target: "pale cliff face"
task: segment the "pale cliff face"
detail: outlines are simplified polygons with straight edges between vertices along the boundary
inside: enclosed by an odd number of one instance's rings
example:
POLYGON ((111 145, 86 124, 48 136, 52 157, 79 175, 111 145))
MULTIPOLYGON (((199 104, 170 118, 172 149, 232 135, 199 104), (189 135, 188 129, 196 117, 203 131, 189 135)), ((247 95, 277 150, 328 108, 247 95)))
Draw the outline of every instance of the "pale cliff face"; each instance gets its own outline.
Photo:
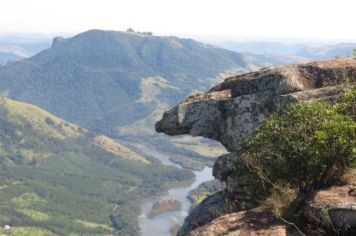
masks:
MULTIPOLYGON (((222 229, 226 232, 231 232, 235 235, 245 235, 243 229, 247 232, 257 232, 257 228, 251 227, 244 228, 250 221, 245 217, 240 216, 244 214, 252 214, 254 219, 258 214, 267 215, 270 213, 251 210, 230 215, 226 215, 231 212, 228 206, 220 203, 228 202, 231 197, 237 200, 249 210, 254 204, 253 200, 246 197, 239 176, 234 175, 237 168, 236 153, 240 148, 242 141, 246 138, 261 124, 264 119, 272 113, 280 111, 290 103, 298 101, 302 102, 314 100, 327 100, 332 101, 348 87, 356 86, 356 60, 348 58, 327 61, 268 68, 242 75, 231 77, 214 87, 206 93, 191 96, 164 114, 161 120, 156 123, 156 131, 165 133, 169 135, 190 134, 194 136, 201 136, 219 141, 231 152, 220 157, 214 163, 213 174, 217 179, 226 182, 226 191, 215 194, 206 199, 203 203, 197 206, 186 220, 178 235, 211 235, 222 234, 222 229), (212 213, 207 212, 207 209, 212 209, 220 215, 225 215, 219 218, 212 213)), ((271 223, 261 235, 292 235, 290 228, 278 221, 276 225, 271 223)), ((355 211, 352 211, 352 220, 356 219, 355 211)), ((240 211, 244 209, 237 208, 232 211, 240 211)), ((273 222, 274 218, 268 218, 273 222)))
POLYGON ((202 136, 219 141, 230 151, 234 151, 238 150, 242 141, 270 114, 281 110, 284 106, 293 101, 302 101, 326 99, 331 99, 341 92, 345 83, 356 83, 356 60, 348 58, 349 59, 337 59, 328 61, 268 68, 242 75, 228 78, 222 83, 217 85, 208 92, 204 94, 199 94, 191 96, 169 111, 165 112, 161 120, 156 123, 156 130, 170 135, 189 134, 196 136, 202 136))

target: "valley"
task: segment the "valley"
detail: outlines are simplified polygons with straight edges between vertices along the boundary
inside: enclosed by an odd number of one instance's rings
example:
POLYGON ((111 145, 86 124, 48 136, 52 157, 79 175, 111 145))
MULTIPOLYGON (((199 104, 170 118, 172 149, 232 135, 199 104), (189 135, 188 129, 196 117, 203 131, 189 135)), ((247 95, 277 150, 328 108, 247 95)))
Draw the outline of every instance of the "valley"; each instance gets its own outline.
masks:
POLYGON ((157 0, 153 1, 81 0, 2 0, 0 4, 0 236, 300 236, 356 236, 356 33, 353 29, 355 1, 285 1, 279 0, 221 1, 157 0))
MULTIPOLYGON (((154 132, 154 123, 161 115, 163 111, 187 95, 198 90, 205 90, 227 72, 246 71, 266 64, 254 64, 253 58, 213 47, 191 40, 174 37, 158 37, 133 33, 92 30, 67 39, 55 38, 52 47, 26 59, 0 66, 1 116, 2 137, 0 136, 1 158, 0 225, 9 225, 19 232, 60 235, 90 235, 105 234, 138 235, 142 227, 151 227, 149 222, 140 228, 137 219, 142 209, 139 204, 144 198, 178 197, 183 210, 166 213, 178 215, 180 225, 191 204, 186 197, 191 189, 212 177, 210 168, 216 156, 225 150, 215 143, 193 138, 170 139, 154 132)), ((152 219, 153 223, 163 218, 165 213, 152 219)), ((170 229, 171 224, 166 222, 170 229)))
POLYGON ((63 120, 35 106, 12 100, 2 97, 0 105, 1 154, 0 191, 0 224, 14 226, 18 232, 36 232, 40 234, 67 235, 93 235, 119 232, 123 234, 138 234, 139 230, 136 219, 141 209, 136 205, 143 199, 167 190, 170 184, 178 181, 189 180, 195 176, 189 171, 181 170, 156 163, 151 163, 150 159, 102 135, 97 136, 78 126, 63 120))
MULTIPOLYGON (((0 66, 0 225, 10 225, 14 235, 119 235, 166 236, 178 230, 190 212, 192 206, 196 206, 212 193, 224 187, 221 183, 213 181, 212 173, 217 156, 226 156, 227 150, 220 143, 201 137, 229 140, 240 134, 247 135, 243 127, 232 134, 227 130, 215 135, 226 115, 216 116, 229 108, 229 104, 219 105, 230 98, 223 86, 236 78, 252 75, 258 76, 259 71, 242 75, 265 67, 303 61, 303 56, 293 57, 234 52, 192 40, 170 36, 155 36, 146 33, 97 30, 90 30, 69 38, 55 37, 51 46, 32 56, 10 59, 0 66), (210 114, 204 107, 206 102, 215 110, 210 114), (155 123, 161 119, 165 121, 157 123, 156 130, 167 134, 155 133, 155 123), (202 103, 204 113, 195 115, 201 108, 202 103), (192 120, 190 116, 181 115, 194 113, 192 120), (209 88, 220 83, 221 87, 209 88), (180 137, 169 137, 179 133, 180 137), (201 130, 206 126, 208 131, 201 130), (176 104, 181 104, 170 110, 176 104)), ((311 58, 321 54, 324 58, 345 49, 337 47, 351 45, 339 45, 329 48, 316 50, 302 47, 311 58)), ((241 90, 255 89, 246 82, 241 82, 241 86, 232 91, 240 95, 241 90)), ((241 124, 249 120, 241 117, 241 124)), ((228 120, 224 128, 231 126, 228 120)), ((7 232, 0 230, 0 235, 7 232)))

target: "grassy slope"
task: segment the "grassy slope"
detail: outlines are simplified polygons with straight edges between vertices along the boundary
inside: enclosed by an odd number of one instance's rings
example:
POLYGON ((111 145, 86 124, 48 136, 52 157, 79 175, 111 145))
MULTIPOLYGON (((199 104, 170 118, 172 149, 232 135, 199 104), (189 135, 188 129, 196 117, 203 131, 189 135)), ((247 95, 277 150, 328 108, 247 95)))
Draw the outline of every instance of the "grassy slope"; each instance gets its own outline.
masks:
POLYGON ((94 136, 84 129, 58 118, 35 106, 2 98, 0 104, 0 224, 9 224, 16 227, 13 235, 22 235, 37 232, 36 235, 48 235, 52 234, 65 235, 90 235, 120 232, 124 235, 134 235, 138 233, 136 218, 139 210, 136 203, 141 199, 166 188, 167 182, 191 177, 190 173, 150 163, 143 156, 104 136, 94 136))

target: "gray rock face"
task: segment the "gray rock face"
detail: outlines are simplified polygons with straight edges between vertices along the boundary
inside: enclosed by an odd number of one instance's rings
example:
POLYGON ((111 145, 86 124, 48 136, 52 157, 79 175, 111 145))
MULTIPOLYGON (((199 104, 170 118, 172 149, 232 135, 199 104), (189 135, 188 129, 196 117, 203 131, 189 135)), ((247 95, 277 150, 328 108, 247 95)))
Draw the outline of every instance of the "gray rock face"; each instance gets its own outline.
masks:
POLYGON ((314 196, 310 200, 305 210, 306 218, 313 222, 326 225, 326 226, 330 225, 339 229, 353 229, 356 234, 356 185, 347 185, 343 186, 334 187, 316 192, 314 196))
POLYGON ((356 83, 356 60, 350 59, 336 59, 336 60, 278 67, 273 67, 242 75, 229 78, 206 93, 192 96, 188 98, 181 103, 164 114, 161 120, 156 123, 156 130, 171 135, 186 134, 190 134, 194 136, 202 136, 219 141, 231 152, 238 150, 242 141, 271 113, 279 111, 292 101, 304 101, 326 99, 333 99, 343 88, 342 84, 356 83))
POLYGON ((292 227, 276 219, 270 211, 255 210, 238 212, 224 215, 214 220, 208 224, 198 228, 192 231, 187 235, 192 236, 217 236, 215 235, 224 236, 222 235, 231 236, 275 236, 294 236, 301 235, 294 231, 292 227))
MULTIPOLYGON (((241 184, 241 178, 233 173, 239 173, 236 155, 240 148, 241 143, 272 113, 281 111, 286 105, 296 101, 304 102, 314 100, 325 100, 332 101, 347 87, 356 85, 356 59, 345 58, 327 61, 268 68, 242 75, 227 78, 223 83, 219 84, 206 93, 193 95, 165 113, 160 121, 156 123, 156 131, 165 133, 169 135, 190 134, 194 136, 201 136, 216 140, 223 144, 230 153, 219 157, 214 165, 213 174, 217 179, 226 182, 226 194, 234 196, 237 201, 251 202, 244 193, 244 188, 241 184)), ((227 206, 223 204, 225 197, 219 193, 208 198, 195 208, 187 218, 181 230, 178 235, 187 235, 190 231, 211 221, 216 218, 209 211, 209 207, 217 208, 220 214, 228 214, 227 206)), ((219 219, 206 228, 202 227, 191 233, 191 235, 257 235, 256 228, 246 228, 243 219, 247 219, 239 215, 232 217, 219 219), (224 231, 224 221, 228 227, 239 227, 246 231, 224 231), (228 219, 238 219, 234 224, 228 223, 228 219), (245 234, 248 232, 256 234, 245 234)), ((338 226, 354 225, 355 216, 354 205, 351 210, 338 207, 330 208, 329 213, 338 226)), ((261 235, 285 235, 289 234, 284 224, 278 227, 278 234, 268 234, 276 228, 261 232, 261 235)), ((314 214, 317 210, 310 206, 310 212, 314 214)))
POLYGON ((235 211, 249 209, 255 205, 247 199, 242 196, 232 195, 222 192, 217 192, 207 198, 193 209, 189 215, 186 219, 182 227, 178 232, 177 236, 185 236, 191 231, 199 227, 208 223, 222 215, 230 213, 235 211))
POLYGON ((58 46, 59 44, 65 41, 65 38, 60 36, 58 36, 54 38, 52 42, 52 47, 58 46))

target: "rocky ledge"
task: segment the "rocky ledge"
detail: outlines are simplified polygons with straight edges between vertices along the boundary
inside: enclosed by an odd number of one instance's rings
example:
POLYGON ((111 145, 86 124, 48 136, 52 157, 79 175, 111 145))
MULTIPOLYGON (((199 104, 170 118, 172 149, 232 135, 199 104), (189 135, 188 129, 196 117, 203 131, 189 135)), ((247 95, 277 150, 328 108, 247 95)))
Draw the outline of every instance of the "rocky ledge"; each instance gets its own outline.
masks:
MULTIPOLYGON (((288 224, 275 219, 268 211, 258 210, 255 203, 245 195, 239 184, 239 178, 233 175, 236 165, 236 155, 243 140, 247 138, 262 122, 268 115, 283 110, 288 104, 298 101, 325 100, 333 102, 346 87, 355 86, 356 82, 356 60, 349 58, 342 58, 333 60, 303 64, 266 68, 246 74, 230 77, 207 92, 191 96, 164 114, 161 120, 156 123, 156 130, 171 135, 190 134, 194 136, 201 136, 216 140, 223 144, 230 153, 219 157, 214 165, 213 174, 217 179, 225 182, 227 187, 225 192, 216 194, 210 197, 197 206, 187 218, 178 235, 298 235, 297 231, 288 224), (239 205, 232 210, 224 204, 232 199, 239 205)), ((344 187, 336 187, 316 192, 309 198, 305 212, 305 217, 311 222, 317 219, 318 224, 324 224, 320 219, 328 215, 328 222, 338 227, 355 228, 356 210, 355 205, 356 199, 352 185, 356 185, 355 181, 344 187)))
POLYGON ((282 222, 276 219, 271 212, 258 209, 253 209, 249 211, 244 211, 233 213, 227 214, 214 220, 211 222, 190 232, 188 235, 191 236, 209 236, 224 235, 245 236, 250 235, 267 236, 288 236, 299 235, 293 227, 282 222))
POLYGON ((305 210, 305 217, 314 223, 330 225, 332 227, 341 229, 356 228, 356 185, 347 185, 345 186, 336 186, 323 190, 319 191, 312 195, 305 210))
POLYGON ((352 84, 356 82, 356 59, 336 59, 334 60, 294 65, 265 68, 258 71, 232 77, 226 79, 206 93, 193 95, 163 114, 162 119, 156 123, 156 131, 165 133, 169 135, 190 134, 194 136, 201 136, 219 141, 230 151, 236 151, 244 139, 264 120, 267 115, 280 110, 291 102, 313 100, 332 99, 343 90, 343 84, 352 84))

